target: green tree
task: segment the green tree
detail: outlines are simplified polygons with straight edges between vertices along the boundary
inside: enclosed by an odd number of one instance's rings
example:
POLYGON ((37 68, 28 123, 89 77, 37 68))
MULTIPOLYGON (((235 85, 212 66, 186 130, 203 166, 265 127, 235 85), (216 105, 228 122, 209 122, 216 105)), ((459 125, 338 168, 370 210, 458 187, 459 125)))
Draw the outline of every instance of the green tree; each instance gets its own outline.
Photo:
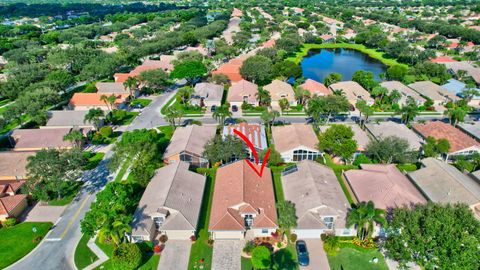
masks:
POLYGON ((64 70, 56 70, 58 71, 53 71, 46 76, 45 80, 51 89, 52 89, 57 92, 63 91, 67 90, 65 89, 75 83, 75 79, 73 75, 72 75, 68 72, 64 70))
POLYGON ((217 136, 209 141, 207 143, 204 148, 204 152, 203 155, 212 163, 220 162, 223 163, 228 162, 232 160, 244 159, 246 156, 246 149, 244 144, 242 140, 235 136, 228 135, 224 139, 220 136, 217 136))
POLYGON ((466 88, 462 90, 461 95, 467 102, 467 103, 471 101, 475 96, 480 96, 480 91, 477 89, 476 89, 474 85, 467 85, 467 87, 466 88))
POLYGON ((371 93, 375 98, 379 104, 384 104, 384 99, 388 93, 388 89, 384 87, 379 86, 375 86, 371 91, 371 93))
POLYGON ((256 269, 269 269, 271 265, 271 257, 270 252, 267 247, 263 246, 258 246, 253 249, 252 254, 252 264, 255 270, 256 269))
POLYGON ((328 87, 333 84, 338 82, 342 80, 342 75, 338 73, 329 73, 324 79, 324 85, 328 87))
POLYGON ((184 61, 174 66, 174 70, 171 72, 170 76, 175 79, 185 79, 190 83, 195 80, 199 78, 204 76, 207 72, 207 68, 206 67, 202 62, 198 61, 184 61))
POLYGON ((281 155, 274 147, 274 145, 272 145, 267 149, 263 150, 259 155, 259 159, 262 160, 263 160, 265 156, 267 151, 270 150, 270 152, 267 163, 268 167, 277 166, 278 166, 283 163, 284 163, 284 161, 281 155))
POLYGON ((364 126, 367 121, 368 123, 368 119, 372 114, 373 116, 374 111, 372 107, 367 104, 365 100, 361 99, 356 102, 355 107, 359 110, 360 114, 359 117, 361 122, 361 126, 364 126), (363 119, 362 120, 362 115, 365 118, 363 119))
POLYGON ((366 89, 366 90, 370 91, 380 84, 376 81, 375 81, 373 73, 369 71, 357 70, 352 76, 352 81, 356 82, 366 89))
POLYGON ((276 42, 276 46, 275 46, 277 49, 284 50, 288 53, 293 53, 297 51, 299 49, 303 42, 302 38, 296 33, 290 33, 283 36, 276 42))
POLYGON ((127 89, 128 89, 130 97, 133 97, 135 93, 135 92, 138 88, 139 83, 137 79, 134 77, 128 77, 124 83, 123 84, 124 88, 127 89))
POLYGON ((224 105, 220 105, 222 106, 217 107, 215 111, 212 116, 213 116, 213 118, 219 122, 219 124, 223 126, 225 122, 225 120, 228 116, 228 118, 232 116, 232 112, 230 111, 228 106, 224 105))
POLYGON ((73 181, 76 181, 80 177, 82 172, 81 168, 86 162, 85 158, 81 150, 77 148, 69 150, 62 150, 51 149, 38 151, 35 155, 28 158, 27 169, 29 177, 26 184, 26 189, 35 199, 47 201, 55 199, 60 199, 64 197, 65 191, 69 189, 73 181))
POLYGON ((99 230, 98 235, 100 242, 105 243, 111 242, 113 243, 115 247, 117 247, 122 243, 124 242, 125 238, 125 234, 131 231, 131 227, 127 224, 126 224, 121 220, 116 220, 112 222, 114 223, 108 224, 101 229, 99 230))
POLYGON ((320 150, 340 157, 347 161, 352 158, 353 154, 358 150, 357 142, 353 139, 354 133, 351 127, 345 125, 341 125, 333 124, 324 132, 320 134, 318 147, 320 150))
POLYGON ((272 75, 272 71, 273 65, 271 60, 263 56, 259 55, 255 55, 248 58, 244 61, 240 69, 240 75, 247 80, 251 81, 260 85, 264 85, 270 82, 272 75))
POLYGON ((311 98, 311 93, 307 90, 304 89, 300 87, 294 88, 295 98, 296 99, 298 104, 303 105, 301 106, 306 105, 307 101, 311 98))
POLYGON ((457 126, 459 122, 463 122, 467 113, 472 109, 467 105, 465 100, 460 100, 456 102, 450 102, 446 104, 447 109, 444 113, 449 119, 451 125, 456 126, 457 126))
POLYGON ((141 74, 137 77, 139 82, 141 82, 143 86, 153 90, 153 92, 157 92, 158 90, 163 91, 168 87, 171 83, 169 79, 169 76, 164 70, 160 69, 156 69, 154 70, 150 70, 139 73, 141 74))
POLYGON ((167 122, 169 123, 173 130, 174 129, 175 129, 178 123, 179 126, 181 122, 181 120, 185 114, 183 110, 175 108, 175 107, 172 106, 168 108, 166 113, 164 117, 167 122))
POLYGON ((114 249, 112 256, 112 263, 113 269, 118 270, 131 270, 138 269, 142 261, 142 254, 139 247, 133 243, 123 243, 114 249))
POLYGON ((386 72, 387 78, 390 80, 394 80, 403 81, 404 77, 407 75, 408 69, 407 67, 400 65, 394 65, 390 67, 389 67, 386 72))
POLYGON ((355 226, 357 230, 357 236, 362 240, 368 237, 370 237, 373 232, 375 224, 386 225, 385 210, 375 208, 374 203, 371 201, 367 202, 361 202, 354 206, 348 214, 346 223, 347 227, 355 226))
POLYGON ((429 270, 438 269, 477 269, 480 258, 478 251, 478 247, 480 244, 480 223, 474 216, 471 209, 466 205, 462 204, 442 204, 429 202, 431 203, 418 205, 413 208, 397 208, 393 209, 392 219, 389 222, 388 236, 385 243, 385 247, 391 257, 400 262, 400 265, 404 265, 408 262, 413 261, 429 270))
POLYGON ((84 140, 85 139, 82 132, 78 130, 73 130, 68 133, 69 134, 64 135, 63 140, 71 142, 75 147, 79 148, 84 140))
POLYGON ((346 98, 342 96, 332 95, 326 96, 315 96, 309 100, 306 112, 313 120, 316 126, 324 116, 325 118, 325 123, 328 124, 331 117, 336 115, 342 112, 348 112, 350 108, 350 104, 346 98))
POLYGON ((88 122, 89 123, 93 124, 96 130, 98 130, 102 122, 102 118, 104 117, 104 111, 99 108, 91 108, 87 113, 84 117, 84 123, 88 122))
POLYGON ((179 99, 181 103, 181 104, 185 105, 188 104, 189 101, 194 91, 192 87, 188 86, 186 86, 179 89, 178 88, 177 95, 177 99, 179 99))
POLYGON ((372 140, 368 143, 366 147, 366 151, 368 155, 381 162, 385 164, 396 163, 408 163, 415 162, 417 157, 417 151, 411 149, 409 144, 406 139, 395 136, 389 136, 384 138, 380 138, 377 140, 372 140))
POLYGON ((259 87, 258 90, 259 91, 255 94, 259 104, 259 106, 269 106, 271 102, 271 98, 270 93, 266 90, 265 90, 261 87, 259 87))
POLYGON ((415 100, 412 97, 408 96, 406 104, 396 111, 396 113, 401 115, 401 119, 403 123, 407 124, 415 118, 418 114, 419 110, 415 100))
POLYGON ((437 140, 433 137, 429 136, 425 141, 425 142, 422 146, 424 156, 429 157, 438 157, 439 155, 443 155, 447 154, 450 150, 450 144, 448 140, 446 139, 441 139, 437 140))
POLYGON ((299 65, 294 62, 287 60, 286 60, 282 62, 278 62, 273 65, 273 75, 274 73, 276 77, 281 77, 283 81, 284 80, 291 78, 297 78, 301 76, 302 74, 302 69, 299 65))
POLYGON ((106 104, 107 108, 110 112, 112 111, 116 100, 117 100, 117 97, 113 94, 109 95, 105 95, 105 94, 100 96, 100 101, 102 101, 106 104))
POLYGON ((284 230, 288 230, 297 226, 297 219, 295 205, 290 201, 284 201, 282 202, 278 202, 276 205, 277 210, 278 214, 278 223, 280 227, 284 230))
POLYGON ((265 125, 266 125, 269 131, 272 124, 276 120, 274 119, 280 116, 280 114, 279 112, 275 110, 269 111, 265 110, 267 111, 263 111, 260 117, 265 125))
POLYGON ((288 100, 285 98, 281 98, 279 101, 279 105, 282 112, 283 112, 289 109, 290 108, 290 104, 288 100))

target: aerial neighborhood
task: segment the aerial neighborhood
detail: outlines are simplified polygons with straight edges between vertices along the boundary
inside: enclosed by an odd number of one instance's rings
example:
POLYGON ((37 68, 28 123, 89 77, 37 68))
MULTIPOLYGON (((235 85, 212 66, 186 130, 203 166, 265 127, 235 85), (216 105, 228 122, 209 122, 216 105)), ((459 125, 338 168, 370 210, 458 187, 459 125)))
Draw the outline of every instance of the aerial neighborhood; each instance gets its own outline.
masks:
POLYGON ((61 1, 47 0, 0 4, 0 232, 0 269, 116 269, 207 270, 308 269, 323 270, 480 269, 480 46, 480 2, 450 1, 255 1, 217 0, 195 1, 61 1))

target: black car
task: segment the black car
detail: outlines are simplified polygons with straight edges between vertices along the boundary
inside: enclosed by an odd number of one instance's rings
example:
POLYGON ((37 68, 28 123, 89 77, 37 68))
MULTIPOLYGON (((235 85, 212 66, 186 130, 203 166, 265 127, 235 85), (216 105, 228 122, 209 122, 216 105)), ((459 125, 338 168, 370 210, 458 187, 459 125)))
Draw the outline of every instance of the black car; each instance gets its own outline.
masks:
POLYGON ((232 112, 237 112, 238 110, 238 106, 237 105, 233 105, 232 108, 232 112))
POLYGON ((211 106, 211 111, 212 113, 216 111, 216 106, 214 105, 211 106))
POLYGON ((296 243, 296 248, 298 256, 298 261, 301 266, 308 266, 309 264, 309 254, 307 249, 306 242, 302 240, 298 240, 296 243))

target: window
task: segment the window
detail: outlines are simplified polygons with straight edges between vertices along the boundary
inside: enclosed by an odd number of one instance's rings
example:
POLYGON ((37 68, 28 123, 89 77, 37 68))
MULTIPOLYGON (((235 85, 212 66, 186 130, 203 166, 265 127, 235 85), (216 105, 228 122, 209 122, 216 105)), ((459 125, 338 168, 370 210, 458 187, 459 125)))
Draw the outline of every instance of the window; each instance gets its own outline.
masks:
POLYGON ((267 234, 268 233, 268 229, 262 229, 262 233, 265 234, 267 234))
POLYGON ((132 236, 132 240, 134 243, 138 243, 143 241, 143 238, 140 236, 132 236))
POLYGON ((155 223, 155 226, 157 230, 160 228, 164 221, 164 217, 154 217, 153 219, 155 223))
POLYGON ((192 158, 193 159, 191 155, 185 154, 180 154, 180 159, 181 161, 192 162, 192 158))
POLYGON ((314 160, 321 155, 317 152, 310 151, 304 150, 294 150, 293 155, 293 161, 299 161, 307 159, 310 160, 314 160))
POLYGON ((245 224, 247 228, 250 228, 252 226, 253 222, 253 215, 248 214, 246 215, 245 216, 245 224))
POLYGON ((328 229, 333 229, 333 225, 334 219, 333 217, 324 217, 323 219, 325 224, 328 229))

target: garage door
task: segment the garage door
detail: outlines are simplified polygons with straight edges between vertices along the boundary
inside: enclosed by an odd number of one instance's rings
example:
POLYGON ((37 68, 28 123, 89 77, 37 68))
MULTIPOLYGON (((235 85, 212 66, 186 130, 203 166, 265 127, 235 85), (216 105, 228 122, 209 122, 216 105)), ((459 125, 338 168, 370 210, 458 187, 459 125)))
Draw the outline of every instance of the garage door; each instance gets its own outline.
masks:
POLYGON ((293 230, 292 232, 296 234, 298 239, 310 239, 314 238, 315 239, 319 239, 321 234, 322 234, 323 230, 320 230, 316 229, 318 230, 293 230))
POLYGON ((243 239, 243 232, 239 231, 217 231, 213 233, 214 240, 215 239, 232 240, 236 240, 243 239))

